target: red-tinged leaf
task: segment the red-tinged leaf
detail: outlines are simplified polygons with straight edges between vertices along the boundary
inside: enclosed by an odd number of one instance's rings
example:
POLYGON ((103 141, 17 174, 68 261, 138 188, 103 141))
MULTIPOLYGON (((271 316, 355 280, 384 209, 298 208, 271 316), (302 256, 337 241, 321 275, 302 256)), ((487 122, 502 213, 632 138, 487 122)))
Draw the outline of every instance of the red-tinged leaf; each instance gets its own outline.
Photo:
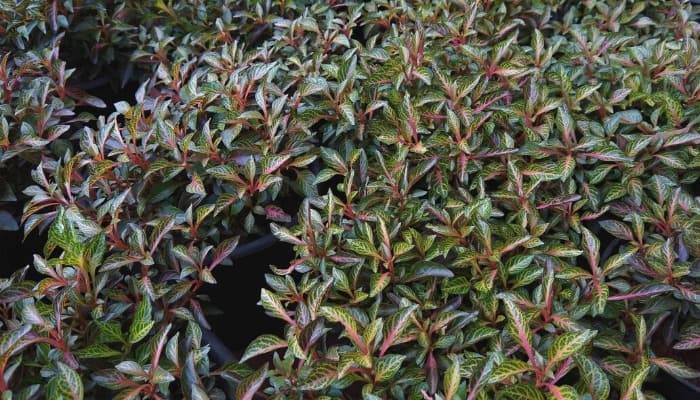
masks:
POLYGON ((144 369, 139 363, 130 360, 126 360, 119 363, 113 367, 118 371, 128 375, 135 376, 144 377, 148 376, 147 372, 144 369))
POLYGON ((634 240, 634 236, 631 230, 622 222, 614 220, 605 220, 603 221, 599 221, 600 226, 609 233, 614 236, 621 239, 625 240, 630 241, 634 240))
POLYGON ((456 394, 458 390, 461 379, 460 370, 460 364, 458 360, 454 360, 450 365, 445 374, 443 382, 443 391, 445 395, 445 400, 452 400, 456 394))
POLYGON ((150 242, 151 249, 155 249, 158 245, 164 236, 171 230, 172 230, 175 224, 175 216, 165 216, 167 217, 160 218, 151 233, 149 242, 150 242))
POLYGON ((370 279, 370 291, 369 296, 374 297, 386 288, 389 284, 391 280, 391 274, 388 272, 386 272, 381 274, 377 273, 373 274, 370 279))
POLYGON ((206 172, 218 179, 241 183, 242 181, 236 171, 232 166, 226 165, 219 165, 208 169, 206 172))
POLYGON ((650 358, 649 360, 651 363, 656 365, 668 373, 678 378, 685 379, 694 379, 700 377, 700 372, 691 368, 687 366, 681 362, 671 358, 659 357, 657 358, 650 358))
POLYGON ((626 88, 622 88, 624 89, 618 89, 614 91, 609 101, 607 102, 610 104, 614 104, 618 103, 622 101, 631 93, 632 89, 626 88))
POLYGON ((267 377, 268 371, 268 364, 266 363, 263 367, 241 381, 236 390, 236 400, 253 400, 255 396, 267 377))
POLYGON ((202 180, 197 174, 193 174, 190 183, 186 187, 186 192, 203 196, 206 196, 206 189, 202 180))
POLYGON ((581 398, 579 394, 576 389, 571 386, 567 385, 561 386, 551 385, 551 384, 547 386, 550 393, 555 400, 578 400, 581 398))
POLYGON ((267 219, 277 222, 289 223, 292 219, 290 215, 286 213, 283 209, 277 206, 273 205, 267 205, 264 209, 267 219))
POLYGON ((676 284, 675 289, 676 287, 678 293, 677 297, 679 296, 684 299, 696 304, 700 304, 700 291, 682 284, 676 284))
POLYGON ((300 239, 290 232, 290 230, 286 228, 273 223, 270 224, 271 233, 279 240, 286 243, 302 246, 306 245, 306 243, 300 239))
POLYGON ((527 321, 517 305, 508 299, 503 299, 503 300, 508 318, 508 329, 509 333, 517 343, 519 343, 528 356, 531 362, 534 360, 534 353, 532 347, 532 331, 531 331, 527 321))
POLYGON ((412 271, 407 277, 406 281, 408 282, 417 280, 428 277, 450 278, 454 276, 454 273, 448 268, 438 263, 430 261, 419 261, 411 267, 412 271))
POLYGON ((387 351, 394 343, 394 342, 408 326, 410 322, 410 316, 418 307, 416 304, 403 308, 390 316, 385 324, 384 337, 380 351, 380 355, 384 355, 387 351))
POLYGON ((263 158, 262 163, 263 174, 271 174, 278 170, 285 163, 291 158, 291 155, 276 155, 263 158))
POLYGON ((627 293, 613 296, 609 296, 608 301, 614 301, 631 300, 641 298, 650 298, 660 294, 667 293, 675 290, 674 287, 666 284, 656 283, 646 284, 638 286, 633 289, 627 293))
POLYGON ((537 210, 548 208, 565 204, 573 203, 581 199, 583 197, 577 193, 573 195, 559 197, 549 200, 536 206, 537 210))
POLYGON ((603 283, 599 283, 594 289, 593 296, 591 304, 591 315, 594 317, 603 313, 609 297, 609 286, 603 283))
POLYGON ((249 359, 287 346, 287 342, 275 335, 270 334, 266 334, 258 337, 251 342, 246 349, 239 362, 244 362, 249 359))
POLYGON ((626 260, 631 256, 637 252, 637 248, 631 248, 622 253, 618 254, 614 254, 608 258, 605 262, 603 266, 603 274, 607 275, 611 273, 618 268, 625 264, 626 260))
POLYGON ((678 350, 689 350, 696 349, 700 348, 700 325, 695 324, 688 328, 684 329, 681 333, 679 340, 673 347, 678 350))
POLYGON ((261 304, 263 308, 275 317, 285 320, 288 323, 293 326, 296 326, 296 322, 287 314, 287 311, 282 304, 278 296, 272 292, 262 287, 261 292, 261 304))
POLYGON ((627 360, 621 357, 612 357, 610 356, 605 358, 601 364, 601 368, 604 369, 607 374, 619 378, 623 378, 631 374, 633 370, 633 366, 628 363, 627 360))
POLYGON ((598 238, 591 232, 587 228, 582 228, 582 243, 584 247, 584 253, 589 263, 589 265, 593 273, 597 274, 599 262, 600 251, 600 243, 598 238))
POLYGON ((653 156, 660 161, 665 165, 671 168, 676 169, 686 169, 687 167, 683 160, 679 155, 668 153, 660 154, 658 153, 653 156))
POLYGON ((211 263, 209 268, 212 269, 218 265, 225 259, 230 256, 237 246, 239 241, 239 237, 237 235, 236 237, 230 238, 223 241, 217 246, 215 251, 214 258, 211 263))
POLYGON ((664 148, 674 146, 688 144, 686 143, 700 144, 700 133, 694 132, 692 133, 679 134, 668 137, 665 141, 663 146, 664 148))
POLYGON ((570 257, 576 257, 582 254, 583 252, 582 250, 572 247, 560 245, 556 245, 544 250, 544 253, 556 257, 561 257, 565 258, 570 257))
POLYGON ((330 321, 342 324, 345 330, 344 332, 363 353, 367 353, 367 347, 363 340, 358 328, 358 324, 354 317, 350 314, 351 313, 340 307, 332 306, 322 306, 320 309, 320 315, 321 315, 330 321))
POLYGON ((641 366, 634 370, 623 379, 621 390, 620 400, 632 400, 642 398, 641 396, 642 385, 648 374, 650 367, 645 361, 641 366))
POLYGON ((46 386, 46 398, 53 399, 63 399, 82 400, 84 397, 84 387, 80 376, 77 371, 65 364, 60 362, 56 362, 56 374, 51 378, 46 386))
POLYGON ((321 157, 324 162, 326 166, 344 175, 348 172, 345 160, 343 158, 337 151, 326 147, 321 147, 321 157))
POLYGON ((335 380, 338 375, 337 367, 330 363, 325 363, 313 366, 311 372, 302 382, 300 389, 305 390, 316 391, 321 390, 327 387, 335 380))

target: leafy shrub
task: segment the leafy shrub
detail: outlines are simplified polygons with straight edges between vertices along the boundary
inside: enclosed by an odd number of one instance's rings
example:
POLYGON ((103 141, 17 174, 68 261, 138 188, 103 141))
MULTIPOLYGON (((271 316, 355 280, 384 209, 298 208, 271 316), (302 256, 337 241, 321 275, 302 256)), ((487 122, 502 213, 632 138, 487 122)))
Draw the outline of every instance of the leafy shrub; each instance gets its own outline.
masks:
MULTIPOLYGON (((35 257, 35 268, 44 279, 34 283, 23 269, 2 283, 1 390, 23 390, 23 397, 76 398, 118 393, 123 398, 221 398, 235 388, 237 398, 555 399, 660 398, 641 385, 662 370, 689 380, 700 374, 676 359, 657 354, 659 344, 680 352, 698 349, 700 204, 698 200, 700 96, 699 26, 689 5, 678 1, 565 1, 401 2, 378 0, 369 3, 265 2, 114 2, 126 25, 116 51, 131 51, 133 78, 143 80, 134 104, 118 102, 112 115, 98 117, 93 127, 53 118, 66 143, 59 151, 40 150, 23 216, 25 232, 51 224, 44 255, 35 257), (229 257, 237 245, 267 231, 267 223, 278 239, 294 245, 297 257, 285 266, 273 267, 259 298, 265 312, 286 322, 284 335, 266 334, 251 342, 239 363, 211 366, 200 327, 207 327, 199 288, 216 283, 215 268, 231 266, 229 257), (242 364, 269 355, 258 370, 242 364)), ((5 124, 5 148, 19 148, 17 130, 37 122, 5 124)))

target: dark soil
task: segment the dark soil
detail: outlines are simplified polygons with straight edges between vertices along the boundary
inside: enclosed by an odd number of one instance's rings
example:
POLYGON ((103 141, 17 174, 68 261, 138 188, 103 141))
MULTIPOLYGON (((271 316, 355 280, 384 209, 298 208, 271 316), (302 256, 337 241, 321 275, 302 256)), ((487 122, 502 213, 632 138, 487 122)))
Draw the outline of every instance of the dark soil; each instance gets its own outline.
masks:
POLYGON ((203 288, 202 293, 209 295, 211 299, 211 305, 219 309, 220 313, 206 317, 212 326, 213 332, 231 349, 236 356, 240 356, 247 345, 258 336, 264 334, 275 334, 283 337, 284 322, 266 315, 264 309, 258 304, 261 288, 267 287, 264 275, 271 272, 269 266, 285 267, 295 255, 292 246, 288 244, 278 242, 271 247, 260 252, 234 261, 234 266, 222 266, 216 269, 215 276, 219 283, 203 288))

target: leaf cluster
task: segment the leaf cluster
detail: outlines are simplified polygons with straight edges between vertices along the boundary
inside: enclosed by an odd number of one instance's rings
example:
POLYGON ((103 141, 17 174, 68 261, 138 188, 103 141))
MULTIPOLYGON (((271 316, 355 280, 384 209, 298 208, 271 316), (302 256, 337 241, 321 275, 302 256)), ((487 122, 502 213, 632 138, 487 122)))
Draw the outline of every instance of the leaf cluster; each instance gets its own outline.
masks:
POLYGON ((658 350, 691 351, 700 348, 700 206, 697 189, 700 176, 700 54, 695 10, 684 1, 376 1, 369 2, 241 1, 159 2, 86 2, 87 15, 117 15, 116 25, 94 26, 66 6, 9 8, 0 5, 1 27, 14 32, 0 43, 24 52, 4 56, 0 71, 3 100, 0 124, 0 168, 17 169, 16 158, 33 166, 22 221, 25 231, 49 229, 45 251, 34 263, 43 280, 31 282, 23 269, 1 284, 0 390, 21 392, 19 397, 78 398, 116 392, 120 398, 224 398, 226 391, 237 398, 492 399, 661 398, 641 385, 663 370, 680 378, 697 378, 700 373, 658 350), (230 267, 236 246, 268 231, 295 247, 296 257, 287 265, 273 267, 259 298, 263 310, 287 324, 282 335, 266 334, 251 342, 239 363, 212 366, 200 337, 207 324, 198 290, 216 282, 216 267, 230 267), (123 74, 141 82, 134 101, 115 103, 115 112, 86 124, 70 111, 81 104, 102 105, 100 100, 72 91, 55 33, 63 30, 74 46, 97 46, 96 58, 106 66, 115 54, 128 54, 130 61, 123 74), (265 358, 268 362, 255 370, 244 363, 265 358))

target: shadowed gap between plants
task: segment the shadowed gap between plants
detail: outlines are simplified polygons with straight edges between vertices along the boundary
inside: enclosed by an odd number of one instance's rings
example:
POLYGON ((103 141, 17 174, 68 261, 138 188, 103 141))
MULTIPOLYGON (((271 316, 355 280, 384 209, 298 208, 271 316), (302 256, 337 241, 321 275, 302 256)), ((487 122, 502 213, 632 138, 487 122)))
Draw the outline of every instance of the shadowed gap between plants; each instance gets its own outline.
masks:
MULTIPOLYGON (((280 242, 271 232, 251 241, 239 244, 229 258, 235 261, 233 266, 218 269, 216 275, 219 283, 205 287, 201 292, 211 297, 211 304, 217 307, 217 312, 207 317, 213 330, 203 329, 203 339, 211 348, 212 360, 221 365, 239 358, 247 345, 261 334, 275 333, 281 336, 285 325, 283 321, 267 316, 257 303, 260 296, 260 289, 267 285, 264 276, 269 270, 269 265, 286 265, 296 256, 291 244, 280 242), (251 299, 247 304, 240 303, 239 299, 251 299)), ((286 212, 292 213, 291 221, 282 225, 290 227, 297 223, 298 217, 295 211, 301 205, 301 198, 289 197, 283 206, 286 212)), ((331 189, 335 194, 336 184, 340 181, 333 180, 316 186, 320 194, 331 189)), ((318 160, 310 168, 316 176, 322 168, 318 160)))
MULTIPOLYGON (((26 239, 23 239, 24 234, 21 228, 17 231, 6 231, 0 230, 0 241, 9 251, 4 255, 6 258, 0 273, 3 278, 9 277, 15 271, 28 265, 33 265, 33 254, 43 254, 43 245, 47 239, 47 232, 35 230, 26 239)), ((88 105, 82 105, 75 108, 76 116, 84 112, 98 116, 102 115, 106 117, 115 111, 114 104, 120 101, 127 101, 132 102, 138 86, 135 82, 127 82, 120 88, 112 81, 116 78, 112 75, 106 75, 93 81, 77 82, 68 86, 77 89, 84 90, 89 94, 103 100, 106 104, 107 108, 99 108, 88 105)), ((28 199, 23 193, 15 193, 17 202, 3 204, 2 209, 10 212, 18 222, 22 213, 22 206, 28 199)), ((28 272, 29 279, 39 279, 42 277, 31 267, 28 272)), ((95 127, 95 122, 93 121, 86 125, 95 127)), ((29 169, 25 175, 29 176, 29 169)))

